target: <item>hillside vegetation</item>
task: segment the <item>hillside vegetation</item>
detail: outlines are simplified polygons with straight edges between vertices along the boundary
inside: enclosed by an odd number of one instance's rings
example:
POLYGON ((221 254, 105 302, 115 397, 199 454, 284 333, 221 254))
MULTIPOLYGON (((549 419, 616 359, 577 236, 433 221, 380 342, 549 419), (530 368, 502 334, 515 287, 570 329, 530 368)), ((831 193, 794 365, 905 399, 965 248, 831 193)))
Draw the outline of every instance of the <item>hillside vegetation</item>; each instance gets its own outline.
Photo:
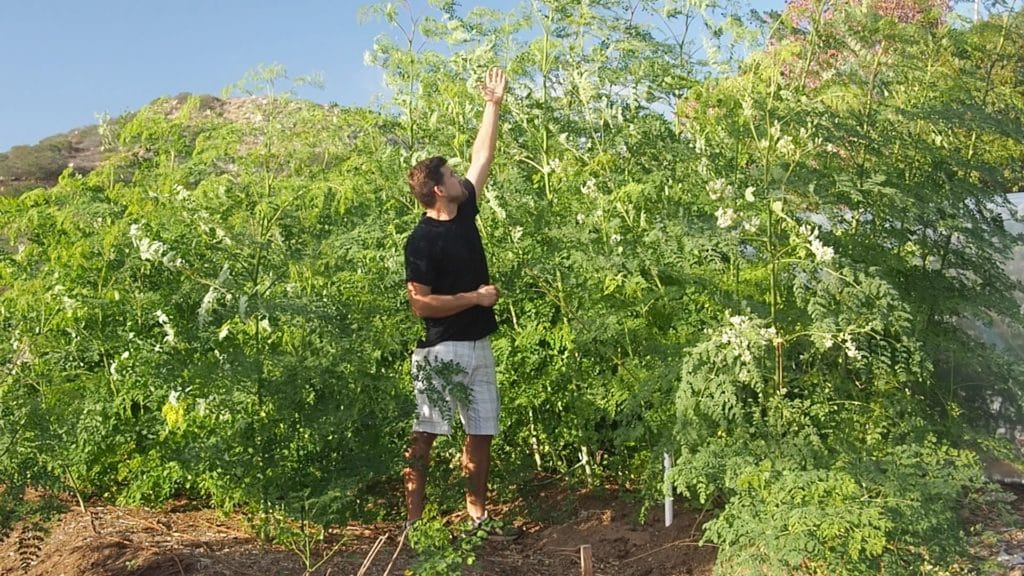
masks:
MULTIPOLYGON (((0 226, 9 247, 0 257, 0 464, 0 527, 46 519, 51 509, 34 492, 155 505, 181 496, 248 513, 261 535, 281 539, 314 538, 319 526, 401 516, 399 473, 413 409, 407 356, 422 329, 405 304, 402 244, 421 212, 403 183, 411 163, 441 153, 464 171, 482 104, 475 88, 488 65, 504 65, 512 79, 491 179, 481 202, 480 224, 494 280, 503 293, 494 345, 503 397, 503 431, 496 444, 493 486, 499 503, 537 473, 585 484, 627 486, 649 505, 662 495, 663 453, 674 456, 670 484, 693 506, 715 511, 702 536, 717 547, 718 574, 947 574, 972 572, 960 507, 983 486, 977 453, 1011 453, 996 428, 1021 423, 1021 362, 1011 349, 980 342, 968 324, 1021 334, 1020 283, 1005 272, 1019 238, 1006 230, 1007 194, 1024 184, 1024 18, 1016 11, 970 25, 952 25, 939 9, 911 3, 869 7, 837 1, 824 11, 793 3, 782 18, 745 28, 738 19, 712 19, 707 37, 693 36, 704 14, 671 2, 545 0, 506 14, 480 8, 461 13, 451 1, 419 21, 383 5, 379 14, 412 35, 379 40, 370 56, 386 73, 395 95, 389 112, 329 107, 290 98, 283 69, 263 68, 236 86, 241 117, 212 112, 210 99, 158 100, 115 127, 112 152, 87 175, 66 169, 51 187, 0 200, 0 226)), ((429 492, 438 518, 462 506, 457 437, 438 443, 429 492)), ((453 559, 425 556, 419 573, 445 573, 453 559)))

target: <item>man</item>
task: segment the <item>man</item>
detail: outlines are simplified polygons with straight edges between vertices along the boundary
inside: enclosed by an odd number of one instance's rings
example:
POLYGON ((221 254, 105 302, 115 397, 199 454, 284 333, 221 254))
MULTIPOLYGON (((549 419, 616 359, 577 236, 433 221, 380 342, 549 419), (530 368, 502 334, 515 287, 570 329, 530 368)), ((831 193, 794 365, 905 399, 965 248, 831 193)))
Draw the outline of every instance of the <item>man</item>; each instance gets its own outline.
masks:
POLYGON ((458 179, 443 157, 432 157, 415 164, 408 176, 410 190, 426 211, 409 237, 404 250, 408 299, 413 312, 424 320, 426 335, 413 353, 412 368, 418 408, 408 455, 409 465, 404 471, 408 526, 422 516, 429 455, 437 434, 451 434, 451 418, 457 410, 467 435, 462 454, 463 470, 468 477, 466 507, 475 528, 484 529, 491 538, 512 539, 521 533, 515 528, 502 526, 488 517, 486 503, 491 441, 498 431, 499 397, 489 335, 498 330, 493 308, 499 297, 498 289, 491 284, 485 255, 475 219, 478 212, 478 198, 487 180, 496 145, 499 111, 506 89, 506 76, 501 69, 491 68, 481 89, 485 104, 483 118, 471 152, 471 162, 465 179, 458 179))

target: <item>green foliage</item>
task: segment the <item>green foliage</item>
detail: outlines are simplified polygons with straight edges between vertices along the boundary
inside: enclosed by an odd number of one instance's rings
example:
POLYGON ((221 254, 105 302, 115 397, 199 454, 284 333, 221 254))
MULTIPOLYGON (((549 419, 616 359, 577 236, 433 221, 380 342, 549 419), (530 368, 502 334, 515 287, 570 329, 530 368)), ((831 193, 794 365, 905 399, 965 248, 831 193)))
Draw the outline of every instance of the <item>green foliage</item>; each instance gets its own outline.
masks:
MULTIPOLYGON (((420 328, 403 301, 401 253, 420 210, 401 182, 418 158, 441 153, 464 171, 482 106, 475 87, 488 65, 503 65, 513 79, 502 113, 502 130, 479 221, 493 277, 502 290, 494 347, 503 395, 503 433, 494 446, 493 486, 502 498, 533 473, 575 474, 583 482, 618 481, 654 498, 661 494, 661 452, 674 452, 673 485, 696 503, 719 510, 704 539, 719 546, 719 573, 895 574, 966 571, 957 507, 978 485, 978 463, 964 448, 983 445, 998 425, 1019 423, 1021 363, 1004 349, 978 341, 979 327, 1020 334, 1019 282, 1004 271, 1018 240, 1003 221, 1018 219, 1005 195, 1022 187, 1022 20, 1018 13, 959 29, 936 20, 902 21, 847 4, 770 31, 768 48, 749 51, 741 43, 761 36, 709 5, 651 2, 535 1, 507 14, 437 1, 426 15, 394 2, 369 9, 400 29, 398 40, 381 38, 368 57, 383 67, 395 97, 387 114, 319 106, 292 99, 282 67, 260 68, 237 85, 244 122, 208 115, 197 97, 157 101, 117 127, 120 150, 87 177, 65 171, 55 187, 0 201, 0 329, 9 345, 0 360, 0 484, 155 503, 180 494, 248 510, 310 565, 325 524, 397 515, 398 472, 413 410, 408 357, 420 328)), ((444 526, 427 521, 411 533, 426 573, 452 572, 472 558, 472 546, 452 549, 444 526)), ((459 437, 437 442, 429 492, 442 513, 461 506, 459 437)))
POLYGON ((407 533, 408 544, 415 552, 415 559, 409 571, 416 576, 445 576, 459 573, 464 566, 470 566, 476 561, 476 551, 486 538, 486 534, 478 533, 468 529, 454 536, 438 515, 436 505, 427 505, 424 516, 410 527, 407 533))
POLYGON ((1 224, 18 253, 4 253, 0 285, 4 285, 2 322, 16 352, 3 379, 5 443, 12 442, 3 470, 31 470, 38 485, 112 497, 127 502, 159 502, 179 493, 207 499, 225 507, 241 505, 296 514, 307 509, 317 522, 340 521, 359 513, 369 496, 365 487, 395 467, 411 406, 404 389, 405 335, 412 325, 399 294, 377 299, 378 278, 400 277, 399 238, 389 226, 362 219, 370 205, 377 212, 402 207, 381 194, 381 175, 363 159, 397 156, 384 149, 384 119, 359 111, 332 110, 268 96, 248 102, 265 121, 246 125, 190 115, 192 103, 171 118, 160 111, 160 102, 136 115, 121 131, 122 153, 85 178, 66 172, 57 187, 12 200, 1 224))
MULTIPOLYGON (((1016 240, 1003 224, 1007 193, 1020 187, 1021 171, 997 159, 1024 143, 1020 136, 971 119, 1021 110, 995 106, 985 94, 999 89, 969 48, 974 33, 892 22, 838 6, 827 20, 812 20, 813 35, 787 39, 749 60, 740 76, 707 83, 694 93, 686 123, 700 157, 696 172, 716 210, 716 223, 732 247, 735 284, 727 317, 685 356, 677 397, 679 454, 673 481, 697 501, 725 503, 721 515, 709 525, 704 538, 720 545, 719 568, 722 572, 861 574, 962 570, 963 541, 955 512, 965 491, 978 486, 977 460, 952 446, 963 444, 964 414, 991 423, 990 400, 995 396, 1019 410, 1016 369, 998 349, 980 345, 961 320, 998 317, 1019 327, 1021 310, 1012 297, 1019 286, 1003 269, 1016 240), (929 61, 924 68, 900 64, 913 61, 929 61)), ((989 68, 999 69, 1004 55, 994 54, 989 68)))
POLYGON ((296 520, 296 510, 280 507, 276 510, 264 510, 250 518, 251 528, 262 539, 285 547, 297 555, 303 564, 306 575, 312 574, 335 554, 347 542, 345 538, 341 538, 331 546, 326 541, 327 532, 323 524, 309 521, 311 515, 309 507, 318 505, 323 499, 307 499, 296 520))

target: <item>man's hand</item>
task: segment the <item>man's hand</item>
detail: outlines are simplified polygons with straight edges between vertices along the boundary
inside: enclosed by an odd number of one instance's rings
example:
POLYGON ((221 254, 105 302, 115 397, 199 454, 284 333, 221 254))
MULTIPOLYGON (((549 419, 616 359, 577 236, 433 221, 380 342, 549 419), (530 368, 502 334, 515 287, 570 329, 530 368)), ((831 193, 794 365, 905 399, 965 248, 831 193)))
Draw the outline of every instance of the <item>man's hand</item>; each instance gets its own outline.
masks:
POLYGON ((480 87, 481 93, 486 102, 492 102, 496 104, 501 104, 505 94, 507 80, 504 72, 501 68, 493 67, 488 70, 485 80, 485 83, 480 87))
POLYGON ((493 285, 482 285, 476 290, 477 300, 477 305, 485 307, 493 307, 497 302, 499 295, 497 287, 493 285))

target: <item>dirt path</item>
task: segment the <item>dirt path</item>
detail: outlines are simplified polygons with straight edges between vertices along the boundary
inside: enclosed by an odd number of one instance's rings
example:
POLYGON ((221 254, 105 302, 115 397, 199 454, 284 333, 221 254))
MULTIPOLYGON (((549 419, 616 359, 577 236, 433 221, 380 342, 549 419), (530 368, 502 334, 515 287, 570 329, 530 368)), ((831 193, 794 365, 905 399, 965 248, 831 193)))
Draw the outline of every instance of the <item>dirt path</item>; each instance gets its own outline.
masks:
MULTIPOLYGON (((238 517, 226 518, 210 510, 161 512, 135 508, 91 506, 87 514, 74 507, 44 534, 17 532, 0 546, 0 574, 35 576, 183 576, 187 575, 264 576, 304 574, 299 555, 282 547, 266 546, 250 535, 238 517)), ((612 497, 583 497, 573 501, 568 520, 558 524, 526 524, 527 534, 515 543, 486 543, 477 554, 478 560, 467 574, 495 576, 574 575, 580 572, 579 546, 589 544, 592 548, 596 576, 638 576, 709 575, 714 561, 714 548, 698 546, 701 519, 690 514, 677 514, 675 525, 665 528, 661 516, 652 514, 646 523, 637 525, 635 509, 612 497)), ((354 525, 335 530, 328 536, 328 543, 344 542, 336 553, 314 573, 318 575, 355 576, 361 565, 380 536, 388 535, 365 576, 382 576, 396 549, 401 528, 399 522, 372 525, 354 525)), ((389 574, 402 575, 413 557, 403 545, 389 574)))
MULTIPOLYGON (((98 505, 87 507, 87 513, 74 506, 42 534, 16 530, 0 547, 0 576, 252 576, 303 575, 305 570, 298 554, 284 547, 266 545, 253 536, 239 515, 225 517, 211 510, 170 509, 164 511, 98 505)), ((660 509, 640 525, 636 507, 616 495, 569 494, 554 492, 538 494, 534 501, 519 503, 517 508, 537 511, 533 516, 549 519, 522 524, 528 533, 515 543, 487 543, 477 552, 477 562, 463 574, 474 576, 574 576, 580 574, 579 547, 588 544, 592 547, 595 576, 710 576, 715 558, 714 547, 697 545, 704 517, 677 510, 674 526, 664 527, 660 509)), ((996 488, 965 515, 966 526, 971 527, 974 554, 987 565, 985 573, 1024 576, 1024 528, 1024 487, 996 488), (1000 511, 995 502, 1009 503, 1009 510, 1000 511)), ((389 576, 403 575, 414 557, 404 545, 395 556, 402 523, 342 526, 331 531, 317 555, 339 543, 338 551, 312 574, 319 576, 356 576, 377 541, 383 536, 383 543, 364 576, 383 576, 394 556, 389 576)))

